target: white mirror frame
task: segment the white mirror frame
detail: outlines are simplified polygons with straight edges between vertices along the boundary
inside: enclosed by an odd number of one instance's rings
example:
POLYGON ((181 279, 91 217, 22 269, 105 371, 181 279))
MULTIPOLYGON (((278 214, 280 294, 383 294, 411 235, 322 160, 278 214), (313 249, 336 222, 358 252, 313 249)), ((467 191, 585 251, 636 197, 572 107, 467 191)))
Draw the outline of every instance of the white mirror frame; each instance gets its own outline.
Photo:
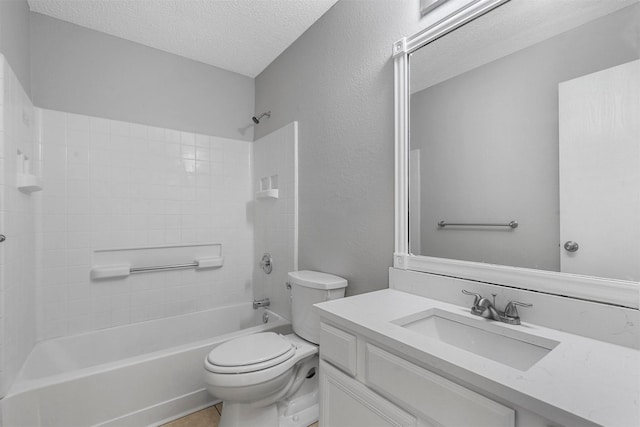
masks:
POLYGON ((392 47, 394 64, 395 144, 395 246, 393 262, 393 268, 423 272, 501 285, 516 288, 638 309, 640 297, 639 284, 634 282, 531 269, 415 255, 410 253, 409 238, 409 120, 410 82, 409 55, 418 49, 509 0, 474 0, 446 18, 418 33, 395 42, 392 47))

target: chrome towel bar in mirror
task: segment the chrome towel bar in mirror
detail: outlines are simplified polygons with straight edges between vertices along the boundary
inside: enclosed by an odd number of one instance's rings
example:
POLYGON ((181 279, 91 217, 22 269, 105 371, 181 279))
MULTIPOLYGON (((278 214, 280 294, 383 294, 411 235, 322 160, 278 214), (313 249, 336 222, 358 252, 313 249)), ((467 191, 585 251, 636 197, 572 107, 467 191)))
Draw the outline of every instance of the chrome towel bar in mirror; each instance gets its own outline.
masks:
POLYGON ((442 220, 437 223, 439 228, 443 228, 447 226, 466 226, 489 227, 509 227, 513 229, 518 227, 518 221, 511 221, 507 223, 456 223, 446 222, 442 220))

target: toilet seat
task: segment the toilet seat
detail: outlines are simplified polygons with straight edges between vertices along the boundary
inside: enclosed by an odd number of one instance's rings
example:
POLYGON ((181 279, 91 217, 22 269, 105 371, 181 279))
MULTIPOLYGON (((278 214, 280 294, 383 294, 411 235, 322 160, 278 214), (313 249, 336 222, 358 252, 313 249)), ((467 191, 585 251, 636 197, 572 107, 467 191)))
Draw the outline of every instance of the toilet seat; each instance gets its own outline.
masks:
MULTIPOLYGON (((228 369, 227 372, 215 372, 218 370, 223 370, 224 368, 211 363, 208 356, 204 359, 205 376, 205 380, 208 386, 237 388, 248 387, 267 382, 284 374, 299 362, 318 353, 318 346, 307 342, 293 334, 289 334, 281 338, 283 338, 292 345, 293 351, 293 355, 287 359, 271 366, 271 367, 258 370, 241 373, 241 372, 236 373, 238 369, 228 369)), ((256 334, 247 336, 247 340, 251 340, 256 334)))
POLYGON ((296 348, 291 341, 278 334, 271 332, 263 332, 233 339, 222 344, 211 351, 207 357, 207 370, 214 373, 229 374, 238 374, 255 372, 273 367, 289 359, 294 356, 296 348))

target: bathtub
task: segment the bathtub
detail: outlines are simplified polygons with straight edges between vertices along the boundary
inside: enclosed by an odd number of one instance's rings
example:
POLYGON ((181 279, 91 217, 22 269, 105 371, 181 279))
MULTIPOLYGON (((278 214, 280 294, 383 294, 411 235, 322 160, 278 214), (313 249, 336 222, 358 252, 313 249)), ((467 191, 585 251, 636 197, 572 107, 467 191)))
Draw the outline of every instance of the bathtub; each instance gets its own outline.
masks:
POLYGON ((291 332, 290 323, 273 312, 264 309, 254 310, 251 304, 241 304, 190 314, 150 321, 40 342, 33 349, 14 384, 0 404, 2 423, 5 427, 36 426, 48 427, 99 426, 136 426, 157 425, 215 403, 215 398, 209 396, 203 385, 203 361, 207 353, 222 342, 241 335, 264 331, 272 331, 284 334, 291 332), (269 322, 262 323, 265 313, 269 322))

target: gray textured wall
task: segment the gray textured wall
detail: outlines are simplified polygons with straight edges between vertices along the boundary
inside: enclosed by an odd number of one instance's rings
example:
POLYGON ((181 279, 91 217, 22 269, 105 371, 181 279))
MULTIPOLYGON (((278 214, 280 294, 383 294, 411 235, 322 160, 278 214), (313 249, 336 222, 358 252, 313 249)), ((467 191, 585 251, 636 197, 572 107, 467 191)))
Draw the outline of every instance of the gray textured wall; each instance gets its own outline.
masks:
POLYGON ((254 82, 251 78, 102 33, 39 14, 31 12, 32 90, 34 104, 40 107, 218 136, 253 141, 252 117, 254 113, 254 82))
POLYGON ((639 54, 637 42, 633 42, 640 6, 636 4, 436 85, 411 96, 411 126, 412 148, 421 148, 422 254, 433 256, 558 271, 560 267, 559 228, 559 164, 558 83, 637 59, 639 54), (512 233, 506 229, 453 229, 439 230, 436 224, 440 220, 455 222, 504 222, 517 219, 520 227, 512 233))
POLYGON ((271 110, 273 116, 256 127, 256 136, 260 137, 294 120, 299 120, 299 267, 338 274, 349 280, 348 294, 356 294, 388 287, 388 268, 392 262, 394 223, 394 128, 392 43, 423 28, 439 17, 442 11, 421 20, 419 14, 419 2, 403 0, 377 0, 365 1, 341 0, 256 78, 256 110, 271 110))
POLYGON ((0 51, 5 57, 28 95, 31 95, 29 41, 29 8, 26 0, 0 0, 0 51))

